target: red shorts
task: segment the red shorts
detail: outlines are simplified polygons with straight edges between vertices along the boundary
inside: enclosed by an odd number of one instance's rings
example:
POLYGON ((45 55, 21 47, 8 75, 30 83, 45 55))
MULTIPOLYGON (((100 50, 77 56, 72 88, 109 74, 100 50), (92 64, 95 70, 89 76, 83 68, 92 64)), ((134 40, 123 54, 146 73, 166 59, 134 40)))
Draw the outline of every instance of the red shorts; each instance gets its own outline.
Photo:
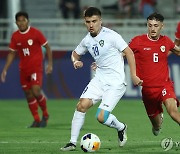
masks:
POLYGON ((169 81, 162 87, 143 87, 142 90, 142 99, 146 109, 146 111, 149 117, 156 117, 159 113, 163 112, 162 103, 163 102, 167 99, 169 98, 173 98, 177 100, 174 90, 174 87, 173 82, 169 81))
POLYGON ((29 73, 21 71, 20 72, 20 82, 23 90, 26 90, 31 88, 33 84, 34 85, 39 85, 41 88, 42 84, 42 71, 36 71, 29 73))

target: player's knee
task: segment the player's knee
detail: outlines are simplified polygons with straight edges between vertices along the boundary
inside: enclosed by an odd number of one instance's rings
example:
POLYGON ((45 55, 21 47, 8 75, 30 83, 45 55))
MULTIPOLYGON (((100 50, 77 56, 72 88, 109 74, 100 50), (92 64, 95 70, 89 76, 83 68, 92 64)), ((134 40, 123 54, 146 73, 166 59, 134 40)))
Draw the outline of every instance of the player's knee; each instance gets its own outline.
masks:
POLYGON ((28 100, 33 98, 34 96, 31 90, 25 90, 24 92, 27 99, 28 100))
POLYGON ((77 111, 82 112, 84 109, 83 105, 79 102, 78 103, 76 107, 77 111))
POLYGON ((80 100, 77 105, 76 107, 77 111, 85 113, 88 109, 88 108, 92 106, 90 102, 86 101, 82 101, 80 100))
POLYGON ((99 108, 98 107, 96 114, 96 116, 97 120, 101 123, 105 123, 107 120, 109 116, 109 111, 103 110, 99 108), (104 112, 103 113, 103 111, 104 111, 104 112))
POLYGON ((41 90, 38 86, 38 88, 33 88, 31 89, 34 96, 34 97, 38 98, 41 94, 41 90))

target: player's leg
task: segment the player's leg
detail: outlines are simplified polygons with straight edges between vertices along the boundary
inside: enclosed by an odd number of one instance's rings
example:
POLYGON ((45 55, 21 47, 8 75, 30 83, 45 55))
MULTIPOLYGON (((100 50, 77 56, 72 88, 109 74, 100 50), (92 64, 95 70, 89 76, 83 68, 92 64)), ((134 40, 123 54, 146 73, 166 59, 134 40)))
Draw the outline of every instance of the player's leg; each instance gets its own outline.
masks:
POLYGON ((163 109, 162 107, 161 88, 150 88, 146 87, 145 89, 143 86, 142 91, 142 97, 145 108, 148 116, 152 125, 152 133, 156 136, 160 133, 161 127, 163 120, 163 109))
POLYGON ((42 117, 40 125, 40 127, 46 127, 47 125, 47 124, 49 117, 47 106, 46 98, 45 97, 42 93, 41 91, 41 87, 38 85, 33 85, 31 88, 33 92, 33 94, 35 97, 38 103, 38 104, 40 107, 42 111, 42 117))
POLYGON ((24 91, 28 104, 28 106, 32 115, 34 119, 33 123, 28 127, 33 127, 31 128, 35 127, 39 127, 40 125, 40 118, 38 112, 38 104, 36 99, 33 95, 31 89, 28 89, 24 90, 24 91))
POLYGON ((114 128, 116 129, 118 133, 119 145, 120 147, 124 146, 127 140, 127 135, 126 133, 127 129, 127 125, 121 122, 112 114, 108 111, 98 108, 96 115, 98 121, 104 125, 108 126, 109 127, 114 128))
POLYGON ((65 145, 65 146, 60 149, 63 151, 68 151, 75 150, 76 146, 77 140, 79 136, 80 131, 84 123, 85 117, 85 115, 87 111, 93 104, 92 100, 87 98, 81 98, 78 103, 77 106, 76 111, 75 109, 74 115, 72 120, 71 129, 71 135, 70 142, 65 145))
POLYGON ((65 145, 65 146, 60 149, 63 151, 70 151, 75 149, 76 147, 76 143, 81 129, 84 123, 85 117, 85 115, 88 109, 93 106, 93 104, 97 103, 99 101, 100 97, 102 94, 101 86, 98 81, 95 78, 90 81, 90 82, 84 90, 77 105, 76 110, 75 110, 71 125, 71 135, 70 142, 65 145))
POLYGON ((162 123, 163 123, 163 113, 160 113, 155 116, 149 116, 149 118, 152 124, 152 131, 155 136, 158 136, 160 132, 162 123))
POLYGON ((27 103, 28 101, 28 106, 32 115, 34 119, 33 123, 28 127, 39 127, 40 123, 40 118, 38 112, 38 105, 37 101, 32 92, 30 86, 29 74, 28 74, 24 72, 20 71, 20 79, 21 85, 26 97, 27 103))
POLYGON ((35 73, 31 74, 31 89, 34 96, 37 100, 38 104, 40 107, 42 111, 42 117, 40 125, 40 127, 46 127, 49 117, 47 106, 46 98, 43 94, 41 89, 42 81, 42 71, 38 71, 35 73))
POLYGON ((165 100, 164 103, 165 106, 168 113, 175 122, 177 122, 180 126, 180 112, 178 110, 177 104, 177 100, 173 98, 169 98, 165 100))
POLYGON ((126 89, 126 87, 123 83, 123 85, 119 85, 118 87, 110 87, 107 89, 106 90, 103 96, 102 101, 97 111, 96 116, 98 121, 104 125, 108 126, 109 127, 117 129, 118 135, 119 146, 124 146, 127 140, 127 133, 126 135, 127 126, 123 123, 119 121, 116 117, 116 116, 111 113, 112 111, 115 107, 121 98, 124 94, 126 89))
POLYGON ((179 124, 180 124, 180 112, 178 110, 179 102, 177 98, 176 99, 176 95, 174 89, 174 85, 172 81, 168 81, 170 82, 167 82, 165 86, 164 86, 162 90, 162 94, 163 102, 169 115, 170 115, 173 120, 179 124))
POLYGON ((71 133, 71 137, 70 142, 76 144, 79 134, 80 130, 82 127, 84 123, 85 115, 87 111, 90 107, 92 107, 93 104, 91 99, 85 98, 80 98, 80 99, 77 105, 76 111, 74 113, 73 120, 72 118, 71 133))
POLYGON ((163 102, 169 115, 170 115, 173 120, 179 124, 180 124, 180 112, 178 110, 179 103, 178 99, 177 99, 175 94, 173 82, 169 81, 169 83, 168 81, 164 87, 163 86, 162 94, 163 102))

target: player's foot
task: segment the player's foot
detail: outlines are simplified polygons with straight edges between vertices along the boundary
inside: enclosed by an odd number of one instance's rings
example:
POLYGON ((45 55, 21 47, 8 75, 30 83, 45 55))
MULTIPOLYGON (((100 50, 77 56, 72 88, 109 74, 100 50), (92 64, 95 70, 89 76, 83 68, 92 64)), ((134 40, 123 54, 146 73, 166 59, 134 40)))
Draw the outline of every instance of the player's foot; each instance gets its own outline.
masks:
POLYGON ((76 147, 77 146, 72 143, 68 143, 63 147, 59 149, 62 151, 71 151, 75 150, 76 147))
POLYGON ((161 130, 162 129, 155 130, 157 129, 152 128, 152 133, 156 136, 158 136, 161 130))
POLYGON ((44 127, 43 128, 47 126, 47 121, 48 123, 49 116, 45 117, 46 116, 43 116, 41 121, 40 122, 40 127, 44 127))
POLYGON ((35 128, 40 127, 40 122, 34 121, 33 122, 30 126, 27 127, 30 128, 35 128))
MULTIPOLYGON (((155 129, 153 126, 152 131, 152 133, 156 136, 158 136, 159 135, 161 131, 161 127, 159 129, 155 129)), ((163 120, 163 113, 161 113, 160 117, 161 115, 161 124, 162 126, 163 120)))
POLYGON ((118 132, 118 136, 119 146, 122 147, 126 144, 127 140, 127 126, 128 125, 124 124, 125 126, 123 130, 119 131, 118 132))

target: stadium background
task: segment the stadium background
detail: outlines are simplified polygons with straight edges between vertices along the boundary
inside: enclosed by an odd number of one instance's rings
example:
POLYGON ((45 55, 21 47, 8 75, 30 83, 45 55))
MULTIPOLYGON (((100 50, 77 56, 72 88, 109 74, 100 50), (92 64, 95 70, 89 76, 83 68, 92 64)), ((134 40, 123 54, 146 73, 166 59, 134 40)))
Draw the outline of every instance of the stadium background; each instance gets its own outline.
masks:
MULTIPOLYGON (((85 64, 83 68, 78 70, 74 70, 71 63, 70 58, 71 51, 73 50, 86 33, 86 28, 84 27, 82 19, 75 19, 71 18, 66 20, 62 18, 61 14, 58 7, 58 0, 30 0, 32 1, 24 0, 1 0, 0 9, 1 10, 0 15, 0 70, 1 72, 4 65, 8 51, 8 45, 11 34, 16 28, 14 17, 15 13, 20 10, 28 11, 31 25, 37 27, 43 31, 49 42, 53 51, 54 63, 54 69, 52 75, 48 76, 44 75, 43 90, 48 98, 78 98, 80 95, 84 87, 92 77, 93 73, 90 68, 92 60, 89 54, 83 57, 84 64, 85 64)), ((104 22, 104 25, 119 32, 128 43, 132 37, 139 34, 146 33, 146 19, 143 19, 142 15, 137 11, 132 18, 128 18, 118 15, 122 12, 102 9, 104 5, 112 5, 116 0, 109 1, 101 0, 80 0, 82 9, 88 6, 97 6, 101 9, 104 22)), ((179 11, 180 1, 174 0, 171 1, 167 0, 157 0, 156 9, 165 16, 165 27, 162 33, 169 36, 173 41, 177 22, 180 16, 179 11)), ((7 99, 24 98, 24 95, 21 89, 19 81, 18 63, 19 59, 17 57, 11 66, 8 72, 6 83, 0 83, 0 99, 7 99)), ((180 62, 179 57, 174 56, 170 56, 169 61, 171 73, 171 76, 175 83, 175 90, 178 97, 180 97, 180 62)), ((127 91, 124 98, 140 98, 140 89, 132 85, 127 64, 125 64, 125 70, 128 84, 127 91)), ((140 1, 136 0, 136 7, 138 7, 140 1)), ((46 66, 46 60, 44 64, 46 66)))

